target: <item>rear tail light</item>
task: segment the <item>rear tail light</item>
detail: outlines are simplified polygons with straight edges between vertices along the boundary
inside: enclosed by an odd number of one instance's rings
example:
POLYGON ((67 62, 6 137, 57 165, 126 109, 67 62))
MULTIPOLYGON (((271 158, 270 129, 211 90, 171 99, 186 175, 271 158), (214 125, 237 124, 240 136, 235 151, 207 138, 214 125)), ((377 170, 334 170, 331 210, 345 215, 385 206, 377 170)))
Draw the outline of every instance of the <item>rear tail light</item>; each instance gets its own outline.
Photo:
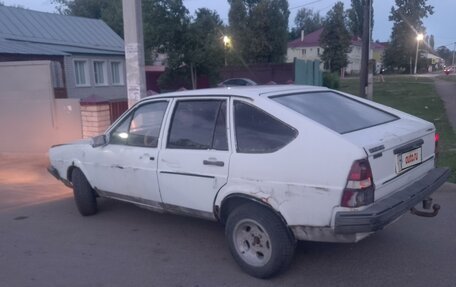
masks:
POLYGON ((373 182, 372 171, 368 159, 362 159, 356 161, 353 163, 347 179, 347 183, 342 195, 341 206, 346 207, 358 207, 362 206, 367 205, 374 202, 374 195, 375 187, 373 182))

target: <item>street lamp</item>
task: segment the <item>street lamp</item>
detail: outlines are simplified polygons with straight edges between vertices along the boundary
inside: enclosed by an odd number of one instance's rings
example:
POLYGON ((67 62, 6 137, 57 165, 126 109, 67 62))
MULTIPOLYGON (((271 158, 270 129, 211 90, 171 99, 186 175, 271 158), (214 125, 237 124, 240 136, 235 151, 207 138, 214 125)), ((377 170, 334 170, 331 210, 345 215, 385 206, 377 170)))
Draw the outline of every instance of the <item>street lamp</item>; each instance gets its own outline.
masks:
POLYGON ((229 36, 225 35, 224 35, 222 39, 223 40, 224 48, 224 54, 225 66, 227 66, 227 51, 228 49, 231 45, 231 38, 229 36))
POLYGON ((229 36, 225 35, 223 37, 223 42, 225 47, 229 46, 231 43, 231 38, 229 36))
POLYGON ((420 41, 424 39, 424 35, 421 33, 419 34, 418 34, 416 38, 417 42, 416 55, 415 60, 414 73, 416 76, 417 70, 417 63, 418 55, 419 45, 420 41))

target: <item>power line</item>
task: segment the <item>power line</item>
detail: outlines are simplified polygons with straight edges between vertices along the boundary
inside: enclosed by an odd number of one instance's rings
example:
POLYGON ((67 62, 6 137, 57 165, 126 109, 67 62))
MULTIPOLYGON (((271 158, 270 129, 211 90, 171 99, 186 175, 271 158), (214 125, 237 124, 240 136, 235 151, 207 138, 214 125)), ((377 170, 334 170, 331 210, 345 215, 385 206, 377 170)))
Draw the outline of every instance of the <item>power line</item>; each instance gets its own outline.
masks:
POLYGON ((441 45, 439 46, 450 46, 455 44, 456 42, 456 41, 453 41, 447 44, 441 45))
POLYGON ((329 7, 333 6, 333 4, 329 4, 331 5, 328 5, 324 7, 317 10, 317 12, 320 12, 327 9, 327 8, 331 8, 329 7))
POLYGON ((323 1, 324 0, 314 0, 316 1, 312 1, 301 5, 295 6, 290 8, 290 10, 292 10, 300 8, 313 4, 323 1))

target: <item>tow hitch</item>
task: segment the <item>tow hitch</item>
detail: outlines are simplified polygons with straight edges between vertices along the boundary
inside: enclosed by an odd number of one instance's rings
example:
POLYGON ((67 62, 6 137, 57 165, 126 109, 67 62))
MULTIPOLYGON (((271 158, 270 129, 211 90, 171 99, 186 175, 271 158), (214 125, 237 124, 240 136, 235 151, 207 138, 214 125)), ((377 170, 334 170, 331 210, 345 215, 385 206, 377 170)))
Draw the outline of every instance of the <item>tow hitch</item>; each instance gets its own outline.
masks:
POLYGON ((438 215, 440 209, 440 205, 438 204, 436 204, 432 205, 432 198, 427 198, 422 201, 422 205, 423 209, 427 210, 431 209, 431 205, 433 210, 432 212, 428 212, 420 210, 417 210, 415 207, 411 208, 410 212, 415 215, 423 217, 434 217, 438 215))

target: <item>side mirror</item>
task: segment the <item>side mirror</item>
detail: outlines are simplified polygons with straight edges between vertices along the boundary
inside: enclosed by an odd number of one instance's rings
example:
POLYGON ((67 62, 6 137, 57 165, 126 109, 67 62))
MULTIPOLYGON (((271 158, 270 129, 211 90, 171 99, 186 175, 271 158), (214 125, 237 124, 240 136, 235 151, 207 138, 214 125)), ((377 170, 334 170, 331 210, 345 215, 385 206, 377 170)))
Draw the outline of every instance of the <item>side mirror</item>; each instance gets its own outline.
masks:
POLYGON ((96 136, 92 138, 92 142, 91 145, 93 148, 106 145, 107 143, 107 138, 105 134, 97 136, 96 136))

